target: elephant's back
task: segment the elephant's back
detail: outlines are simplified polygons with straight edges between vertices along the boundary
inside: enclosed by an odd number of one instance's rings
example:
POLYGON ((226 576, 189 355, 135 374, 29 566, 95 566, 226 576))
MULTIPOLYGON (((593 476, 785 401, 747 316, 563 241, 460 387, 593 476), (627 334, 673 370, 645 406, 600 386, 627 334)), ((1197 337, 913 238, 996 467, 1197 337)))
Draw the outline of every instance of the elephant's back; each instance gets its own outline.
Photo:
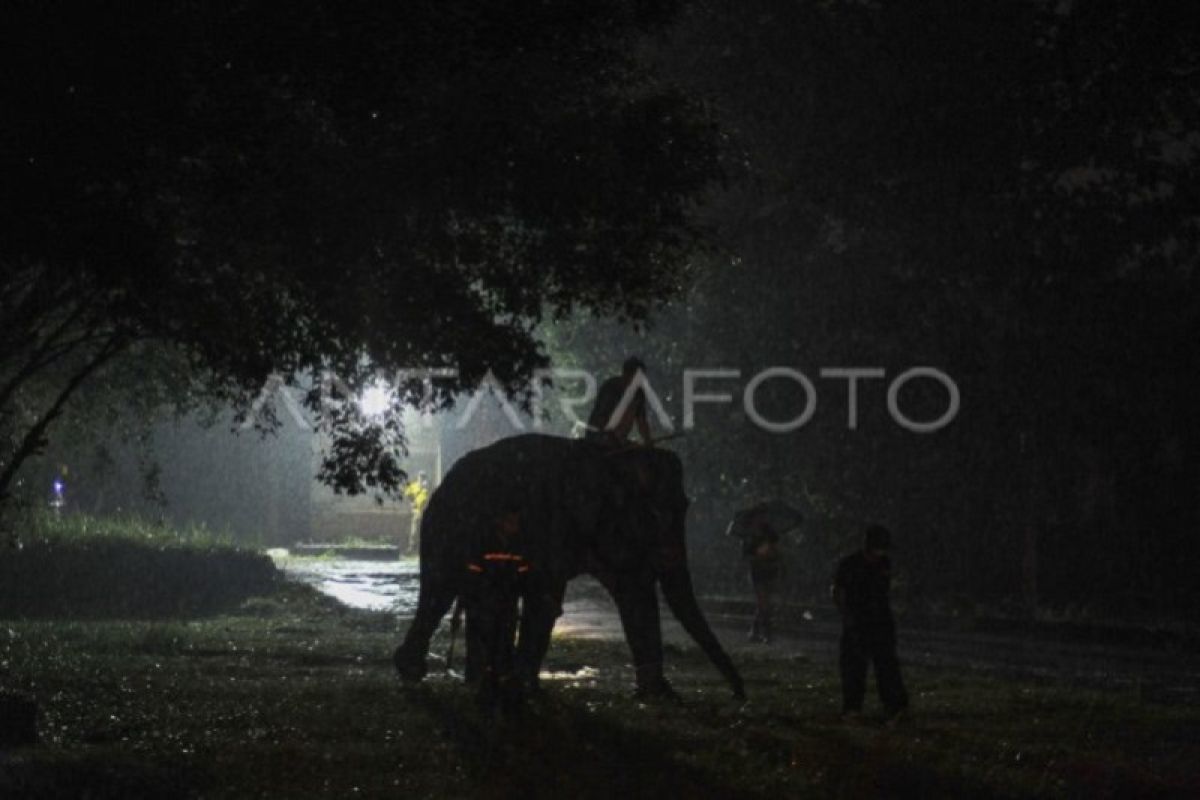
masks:
POLYGON ((585 443, 581 440, 547 434, 527 433, 504 438, 468 454, 461 459, 459 463, 466 461, 485 463, 499 462, 522 468, 532 468, 561 459, 571 458, 578 454, 585 443))

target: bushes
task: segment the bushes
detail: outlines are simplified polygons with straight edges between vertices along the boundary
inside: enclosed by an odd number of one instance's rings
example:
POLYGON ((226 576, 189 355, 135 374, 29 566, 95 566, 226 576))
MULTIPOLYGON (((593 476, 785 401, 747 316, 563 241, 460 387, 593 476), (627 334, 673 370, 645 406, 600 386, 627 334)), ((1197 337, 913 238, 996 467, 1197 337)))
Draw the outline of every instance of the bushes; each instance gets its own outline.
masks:
POLYGON ((201 530, 178 531, 136 520, 101 519, 79 516, 58 518, 40 513, 20 522, 17 546, 0 550, 0 617, 141 618, 167 618, 209 614, 233 607, 248 597, 270 592, 278 574, 268 556, 227 544, 201 530))

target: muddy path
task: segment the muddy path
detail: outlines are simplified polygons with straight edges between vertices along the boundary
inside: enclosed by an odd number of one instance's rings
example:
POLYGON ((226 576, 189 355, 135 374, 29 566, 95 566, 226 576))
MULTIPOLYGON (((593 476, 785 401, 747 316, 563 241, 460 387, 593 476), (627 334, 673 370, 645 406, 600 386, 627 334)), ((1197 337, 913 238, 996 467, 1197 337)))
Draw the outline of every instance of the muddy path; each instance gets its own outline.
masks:
MULTIPOLYGON (((1134 689, 1150 701, 1200 705, 1200 655, 1167 649, 1050 640, 1042 636, 955 631, 906 626, 903 617, 898 621, 901 657, 904 663, 946 669, 957 669, 990 676, 1056 682, 1076 686, 1119 690, 1134 689)), ((411 558, 398 561, 352 561, 332 559, 291 559, 280 564, 290 577, 313 586, 352 608, 395 612, 400 618, 409 617, 415 608, 418 588, 418 563, 411 558)), ((840 627, 826 618, 808 619, 796 613, 781 615, 775 640, 770 646, 745 642, 752 615, 751 603, 725 600, 704 603, 711 623, 730 652, 752 654, 769 652, 795 659, 804 658, 834 665, 840 627)), ((556 628, 558 634, 587 639, 616 640, 623 638, 615 607, 598 582, 583 576, 570 584, 563 614, 556 628)), ((689 647, 689 639, 664 606, 662 610, 665 641, 678 648, 689 647)))

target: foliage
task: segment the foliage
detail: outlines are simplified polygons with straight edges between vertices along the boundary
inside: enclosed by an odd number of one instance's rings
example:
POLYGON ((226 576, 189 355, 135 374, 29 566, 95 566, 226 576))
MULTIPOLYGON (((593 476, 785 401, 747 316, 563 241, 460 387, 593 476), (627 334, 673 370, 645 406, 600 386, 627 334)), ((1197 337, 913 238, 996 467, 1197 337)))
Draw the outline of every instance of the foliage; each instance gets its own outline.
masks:
MULTIPOLYGON (((783 497, 814 512, 810 532, 839 548, 856 546, 863 522, 881 520, 893 527, 916 593, 1012 600, 1027 607, 1078 604, 1120 613, 1179 613, 1200 603, 1182 554, 1196 555, 1195 477, 1200 459, 1200 432, 1190 406, 1197 392, 1198 286, 1200 154, 1200 46, 1187 2, 1168 2, 1141 14, 1118 2, 924 3, 713 2, 692 5, 658 57, 659 68, 708 101, 729 139, 724 154, 732 179, 707 212, 725 253, 699 262, 695 282, 641 337, 589 320, 555 340, 585 363, 617 363, 629 351, 643 355, 656 382, 678 394, 684 367, 740 368, 734 408, 699 407, 697 431, 672 445, 685 455, 707 547, 732 511, 766 495, 783 497), (884 380, 861 383, 858 430, 848 429, 845 381, 819 380, 820 367, 881 366, 891 375, 925 363, 950 373, 962 391, 962 412, 949 427, 929 437, 904 432, 886 415, 884 380), (745 378, 773 364, 800 368, 817 384, 818 410, 812 422, 787 437, 762 433, 736 412, 745 378)), ((761 397, 771 418, 794 418, 805 397, 784 389, 761 397)), ((906 396, 904 409, 918 419, 944 410, 944 395, 906 396)))
POLYGON ((203 522, 184 526, 169 526, 160 521, 132 514, 95 516, 81 513, 59 514, 49 510, 31 509, 24 513, 15 524, 18 547, 40 542, 72 543, 90 539, 126 540, 154 547, 233 548, 232 538, 228 532, 210 530, 203 522))
MULTIPOLYGON (((0 466, 0 495, 23 460, 43 447, 47 429, 79 386, 138 341, 162 342, 188 366, 189 386, 180 394, 226 401, 248 415, 269 375, 279 374, 289 386, 334 372, 352 395, 375 378, 405 367, 458 367, 462 378, 439 387, 443 400, 492 369, 503 381, 517 381, 546 360, 532 332, 538 319, 579 306, 636 318, 676 290, 686 260, 703 238, 687 212, 718 174, 711 126, 695 102, 655 81, 631 56, 636 38, 661 26, 674 4, 611 0, 568 11, 556 3, 347 4, 302 0, 281 15, 268 4, 137 3, 119 15, 98 7, 63 13, 51 3, 15 8, 4 32, 5 187, 0 257, 0 426, 12 440, 0 466)), ((339 489, 395 488, 402 432, 394 421, 368 430, 312 391, 308 404, 334 437, 358 437, 332 454, 327 476, 339 489)), ((400 401, 420 396, 416 383, 400 387, 400 401)))

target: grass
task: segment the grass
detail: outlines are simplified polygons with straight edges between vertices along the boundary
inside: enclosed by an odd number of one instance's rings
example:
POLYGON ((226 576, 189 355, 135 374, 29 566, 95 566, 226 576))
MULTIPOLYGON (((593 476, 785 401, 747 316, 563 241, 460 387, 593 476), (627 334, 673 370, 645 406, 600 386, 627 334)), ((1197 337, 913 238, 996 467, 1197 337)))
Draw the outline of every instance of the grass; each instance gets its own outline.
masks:
POLYGON ((115 519, 36 512, 16 521, 17 546, 0 546, 0 617, 169 618, 216 613, 233 607, 249 596, 269 591, 278 574, 267 556, 237 547, 202 526, 178 529, 132 517, 115 519))
MULTIPOLYGON (((1193 796, 1199 787, 1194 766, 1200 753, 1200 709, 1146 703, 1133 692, 1098 692, 1062 686, 991 679, 944 670, 912 669, 906 673, 917 713, 907 727, 891 730, 873 722, 849 727, 837 719, 837 683, 831 665, 760 649, 738 652, 752 702, 735 704, 701 655, 688 648, 671 648, 670 673, 684 703, 643 703, 631 697, 632 673, 623 643, 559 637, 551 648, 545 694, 515 720, 496 720, 479 713, 462 684, 437 672, 415 690, 400 687, 389 663, 401 626, 389 615, 349 611, 298 585, 286 584, 224 616, 190 621, 0 622, 0 689, 28 693, 39 699, 44 744, 0 765, 0 796, 68 796, 85 786, 92 797, 164 796, 247 797, 771 797, 1062 797, 1193 796)), ((438 636, 433 651, 444 654, 447 641, 438 636)))
POLYGON ((202 523, 178 526, 132 514, 125 515, 97 516, 81 513, 59 514, 47 509, 28 510, 12 523, 21 547, 34 545, 40 542, 94 542, 98 540, 135 542, 161 547, 220 548, 235 549, 232 534, 227 531, 215 531, 202 523))

